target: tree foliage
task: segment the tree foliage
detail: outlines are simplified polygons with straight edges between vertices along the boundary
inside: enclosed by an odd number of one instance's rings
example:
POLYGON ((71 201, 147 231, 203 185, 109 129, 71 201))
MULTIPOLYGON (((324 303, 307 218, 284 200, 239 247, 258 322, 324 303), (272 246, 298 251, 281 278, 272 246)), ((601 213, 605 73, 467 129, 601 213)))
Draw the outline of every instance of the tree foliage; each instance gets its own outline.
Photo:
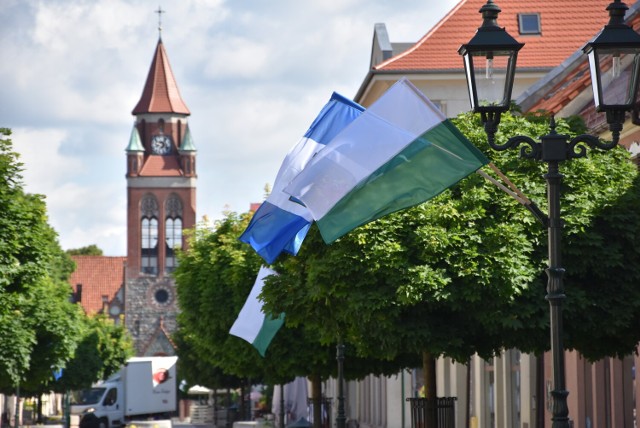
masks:
MULTIPOLYGON (((0 391, 10 393, 19 385, 23 394, 38 394, 52 388, 55 373, 66 366, 77 352, 78 343, 83 334, 85 317, 81 307, 70 302, 71 289, 68 280, 75 266, 69 255, 61 250, 56 233, 48 223, 44 198, 40 195, 27 194, 22 187, 22 165, 12 147, 10 130, 0 127, 0 344, 0 391)), ((88 354, 96 354, 93 349, 88 354)))
MULTIPOLYGON (((389 358, 405 353, 426 351, 463 361, 476 352, 485 357, 514 346, 524 351, 539 352, 549 347, 548 304, 545 299, 547 247, 546 231, 528 211, 503 192, 475 173, 429 202, 388 216, 357 229, 327 247, 313 227, 297 257, 284 258, 275 267, 281 275, 268 281, 263 290, 267 311, 286 311, 289 325, 304 325, 327 342, 339 332, 354 345, 359 355, 383 355, 389 358)), ((640 272, 633 268, 639 254, 632 241, 640 226, 638 182, 637 172, 622 147, 607 153, 591 152, 588 158, 563 163, 560 170, 565 174, 562 202, 565 222, 563 248, 567 296, 565 316, 565 346, 581 351, 587 358, 629 354, 640 340, 640 290, 635 286, 640 272)), ((519 158, 518 151, 492 152, 486 142, 486 137, 478 118, 470 114, 460 116, 456 122, 461 131, 546 212, 545 164, 519 158)), ((499 143, 509 136, 525 134, 535 139, 549 132, 547 118, 504 115, 498 136, 499 143)), ((573 134, 581 131, 579 122, 558 122, 558 133, 573 134)))
POLYGON ((134 353, 133 343, 125 328, 120 325, 115 325, 112 320, 103 315, 86 316, 79 337, 78 347, 72 358, 67 362, 60 378, 52 385, 52 389, 58 392, 62 392, 90 387, 92 383, 106 379, 117 372, 134 353))
MULTIPOLYGON (((239 241, 238 237, 248 224, 249 214, 227 213, 226 217, 215 225, 214 229, 198 228, 190 242, 189 250, 181 254, 179 265, 175 272, 178 299, 181 310, 179 317, 179 329, 176 335, 182 371, 190 384, 202 384, 215 387, 232 386, 242 378, 269 383, 285 383, 297 376, 316 375, 323 379, 336 374, 336 340, 321 342, 313 332, 307 330, 306 325, 289 326, 285 316, 285 326, 277 333, 264 358, 247 342, 228 333, 254 284, 262 260, 249 246, 239 241)), ((396 362, 382 361, 376 358, 353 360, 354 364, 348 366, 346 376, 352 378, 362 377, 370 373, 397 373, 399 367, 396 362)), ((405 368, 410 363, 403 363, 405 368)))
POLYGON ((28 194, 23 191, 21 180, 22 165, 18 161, 18 155, 12 151, 9 129, 0 129, 0 168, 0 246, 0 341, 3 345, 0 349, 0 388, 9 390, 21 382, 26 389, 36 389, 53 378, 53 370, 62 366, 65 360, 74 350, 76 345, 74 335, 79 314, 77 308, 68 301, 70 287, 66 281, 73 267, 72 263, 59 247, 56 234, 47 222, 46 209, 42 196, 28 194))
POLYGON ((76 255, 82 255, 99 256, 103 256, 103 252, 95 243, 90 245, 74 249, 70 249, 65 252, 71 256, 76 255))

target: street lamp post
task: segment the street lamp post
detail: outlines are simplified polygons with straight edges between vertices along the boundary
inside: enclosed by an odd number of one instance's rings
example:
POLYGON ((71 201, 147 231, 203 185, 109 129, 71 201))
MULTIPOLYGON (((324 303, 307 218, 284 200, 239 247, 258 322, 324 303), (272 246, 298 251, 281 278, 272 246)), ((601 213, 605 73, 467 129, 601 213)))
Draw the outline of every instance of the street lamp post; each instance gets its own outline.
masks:
POLYGON ((527 136, 514 136, 502 144, 497 144, 495 138, 501 115, 509 109, 518 52, 523 46, 496 23, 500 8, 491 0, 480 9, 484 22, 470 42, 461 46, 459 52, 463 57, 471 105, 474 112, 480 113, 490 147, 499 151, 511 148, 520 148, 520 157, 547 163, 548 169, 544 177, 547 183, 548 215, 545 221, 548 232, 547 300, 550 306, 550 333, 553 364, 552 428, 569 428, 569 423, 565 377, 562 313, 565 298, 563 282, 564 269, 561 265, 561 248, 562 222, 560 206, 560 189, 563 177, 558 168, 561 162, 586 156, 587 147, 608 150, 617 146, 626 114, 639 104, 638 85, 640 78, 640 36, 623 21, 627 6, 619 0, 613 1, 607 8, 611 20, 582 50, 588 55, 596 110, 605 113, 612 136, 612 142, 602 142, 595 136, 584 134, 571 138, 556 132, 554 117, 550 123, 550 132, 537 141, 527 136))

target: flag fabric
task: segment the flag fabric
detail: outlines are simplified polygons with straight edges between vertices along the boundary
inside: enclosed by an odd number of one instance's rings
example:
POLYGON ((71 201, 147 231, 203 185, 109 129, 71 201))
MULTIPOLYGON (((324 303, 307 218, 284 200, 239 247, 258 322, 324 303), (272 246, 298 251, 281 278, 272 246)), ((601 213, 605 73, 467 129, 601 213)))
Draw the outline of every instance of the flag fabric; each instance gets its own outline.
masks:
POLYGON ((325 242, 329 243, 355 228, 385 215, 429 200, 489 162, 487 158, 465 138, 453 124, 449 122, 436 106, 404 77, 395 84, 347 128, 338 134, 325 149, 316 155, 284 190, 288 193, 303 202, 316 221, 325 242))
POLYGON ((283 251, 296 255, 307 233, 313 218, 305 207, 298 202, 290 201, 290 195, 283 192, 283 188, 300 172, 314 155, 324 148, 327 143, 346 126, 362 113, 363 107, 334 92, 331 98, 318 115, 300 141, 287 154, 276 177, 271 193, 254 214, 249 225, 240 237, 241 241, 250 244, 253 248, 268 264, 272 264, 283 251))
POLYGON ((263 358, 267 349, 273 338, 284 322, 284 313, 277 318, 273 318, 264 314, 262 307, 262 303, 258 297, 260 295, 264 282, 265 277, 276 274, 276 272, 268 268, 263 266, 259 271, 253 287, 247 299, 236 320, 229 331, 230 334, 241 338, 253 345, 263 358))

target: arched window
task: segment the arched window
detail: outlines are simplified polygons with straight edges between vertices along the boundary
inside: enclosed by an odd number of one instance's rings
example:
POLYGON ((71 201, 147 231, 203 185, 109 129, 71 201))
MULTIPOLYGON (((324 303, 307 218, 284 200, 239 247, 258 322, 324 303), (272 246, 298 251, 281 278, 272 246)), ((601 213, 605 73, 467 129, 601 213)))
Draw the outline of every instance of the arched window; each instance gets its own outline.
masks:
POLYGON ((165 241, 166 245, 165 252, 165 271, 169 273, 173 272, 177 265, 175 250, 182 248, 182 201, 175 195, 171 195, 166 202, 165 209, 166 216, 165 225, 165 241))
POLYGON ((148 274, 158 274, 158 203, 154 196, 148 195, 141 200, 141 272, 148 274))

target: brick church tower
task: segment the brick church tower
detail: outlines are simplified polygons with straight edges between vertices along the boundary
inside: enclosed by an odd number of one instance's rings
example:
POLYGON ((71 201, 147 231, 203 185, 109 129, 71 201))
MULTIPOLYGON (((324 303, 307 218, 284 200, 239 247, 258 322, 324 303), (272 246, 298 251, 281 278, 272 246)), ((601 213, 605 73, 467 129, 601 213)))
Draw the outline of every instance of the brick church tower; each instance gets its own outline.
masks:
POLYGON ((180 95, 162 40, 159 38, 141 98, 133 110, 135 121, 126 151, 127 161, 127 264, 125 276, 125 324, 134 339, 136 352, 138 356, 173 355, 175 350, 169 336, 175 331, 177 309, 175 283, 171 275, 176 266, 175 248, 184 248, 183 229, 194 227, 196 206, 196 152, 187 122, 190 112, 180 95))

